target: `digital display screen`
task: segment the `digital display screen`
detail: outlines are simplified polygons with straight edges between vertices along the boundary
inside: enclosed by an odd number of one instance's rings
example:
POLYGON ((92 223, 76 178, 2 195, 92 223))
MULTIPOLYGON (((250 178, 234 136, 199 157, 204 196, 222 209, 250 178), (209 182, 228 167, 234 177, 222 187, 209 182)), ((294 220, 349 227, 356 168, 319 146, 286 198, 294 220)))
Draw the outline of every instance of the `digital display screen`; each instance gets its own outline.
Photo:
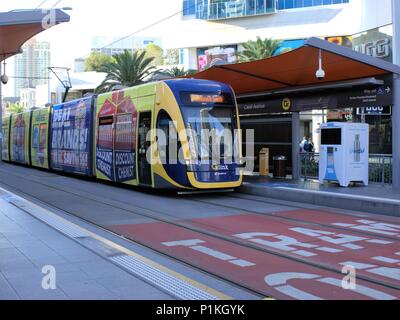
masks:
POLYGON ((217 105, 234 106, 234 100, 232 95, 228 93, 222 92, 180 92, 181 103, 184 105, 217 105))
POLYGON ((193 103, 218 103, 222 104, 226 102, 226 100, 225 96, 221 95, 217 95, 197 94, 191 94, 190 97, 190 101, 193 103))
POLYGON ((335 128, 333 129, 322 129, 321 132, 321 144, 324 145, 341 145, 342 143, 342 130, 339 128, 335 128))

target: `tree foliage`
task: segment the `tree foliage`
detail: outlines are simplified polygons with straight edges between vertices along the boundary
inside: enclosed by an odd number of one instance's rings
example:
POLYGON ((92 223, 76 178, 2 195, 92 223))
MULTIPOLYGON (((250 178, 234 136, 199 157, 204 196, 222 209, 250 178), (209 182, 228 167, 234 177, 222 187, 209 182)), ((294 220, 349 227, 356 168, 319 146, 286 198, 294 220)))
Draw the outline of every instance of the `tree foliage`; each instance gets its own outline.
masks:
POLYGON ((191 75, 197 72, 196 70, 185 70, 184 68, 174 67, 170 69, 161 70, 156 73, 163 75, 164 75, 167 77, 174 78, 186 76, 191 75))
POLYGON ((145 58, 146 52, 139 52, 137 51, 133 53, 131 51, 125 50, 123 53, 114 55, 112 61, 104 65, 100 70, 100 72, 105 72, 107 75, 105 79, 96 90, 96 92, 105 92, 112 91, 119 87, 131 87, 145 83, 145 79, 154 72, 155 67, 151 65, 154 59, 153 57, 145 58))
POLYGON ((13 103, 15 104, 10 104, 8 108, 8 112, 12 114, 18 114, 23 112, 24 111, 24 107, 18 103, 13 103))
POLYGON ((175 65, 179 64, 179 50, 177 49, 167 49, 165 53, 164 60, 164 64, 167 65, 175 65))
POLYGON ((90 54, 90 55, 85 61, 85 70, 86 72, 93 71, 100 72, 105 65, 111 63, 113 58, 105 54, 97 52, 94 52, 90 54))
POLYGON ((151 43, 149 44, 148 44, 145 50, 145 57, 148 58, 153 58, 153 60, 151 64, 153 66, 159 66, 164 65, 164 50, 159 46, 155 44, 151 43))
POLYGON ((273 56, 276 51, 280 46, 282 42, 278 40, 270 39, 266 39, 262 40, 259 36, 255 41, 251 40, 243 44, 244 50, 239 53, 238 57, 240 62, 245 62, 258 60, 266 58, 273 56))

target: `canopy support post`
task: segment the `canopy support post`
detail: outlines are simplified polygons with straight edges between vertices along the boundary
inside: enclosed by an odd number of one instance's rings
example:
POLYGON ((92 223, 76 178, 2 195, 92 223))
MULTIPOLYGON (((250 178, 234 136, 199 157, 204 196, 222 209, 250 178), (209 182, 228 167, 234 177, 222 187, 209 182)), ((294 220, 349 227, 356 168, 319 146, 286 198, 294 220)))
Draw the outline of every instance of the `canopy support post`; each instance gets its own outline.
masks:
POLYGON ((292 115, 292 175, 294 180, 298 180, 300 179, 299 168, 299 146, 298 148, 300 141, 300 113, 298 112, 293 112, 292 115))

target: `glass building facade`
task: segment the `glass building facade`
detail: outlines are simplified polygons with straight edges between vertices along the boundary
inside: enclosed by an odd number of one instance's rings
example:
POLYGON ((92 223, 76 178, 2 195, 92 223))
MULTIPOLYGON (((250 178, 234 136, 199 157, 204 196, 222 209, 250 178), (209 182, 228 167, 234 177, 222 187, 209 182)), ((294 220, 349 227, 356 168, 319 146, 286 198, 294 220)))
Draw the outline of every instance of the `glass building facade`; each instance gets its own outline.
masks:
POLYGON ((258 15, 275 13, 279 10, 293 9, 307 7, 329 5, 348 3, 350 0, 183 0, 183 16, 191 16, 195 15, 197 19, 210 20, 216 20, 258 15))
POLYGON ((38 85, 48 84, 47 76, 48 78, 48 68, 50 65, 50 59, 51 55, 49 42, 40 42, 32 39, 22 46, 23 53, 15 56, 14 65, 14 73, 16 77, 14 85, 14 95, 19 98, 21 94, 21 89, 28 88, 34 88, 38 85))

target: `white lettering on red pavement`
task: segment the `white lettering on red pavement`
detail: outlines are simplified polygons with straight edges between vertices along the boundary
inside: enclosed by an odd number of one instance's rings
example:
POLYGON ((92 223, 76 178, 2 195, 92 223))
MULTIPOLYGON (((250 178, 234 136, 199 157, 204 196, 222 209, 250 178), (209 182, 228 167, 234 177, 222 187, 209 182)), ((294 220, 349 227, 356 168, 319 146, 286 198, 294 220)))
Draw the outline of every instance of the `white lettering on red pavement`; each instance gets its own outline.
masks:
POLYGON ((241 267, 248 267, 255 266, 255 264, 251 262, 245 260, 239 259, 229 255, 216 250, 214 250, 204 246, 199 246, 199 244, 204 244, 204 241, 197 239, 192 240, 185 240, 181 241, 167 242, 163 243, 164 246, 171 247, 183 246, 207 255, 223 261, 226 261, 234 265, 241 267))
MULTIPOLYGON (((289 280, 299 280, 318 281, 316 282, 327 284, 334 287, 343 289, 342 281, 335 278, 325 277, 319 276, 321 275, 302 273, 277 273, 265 277, 265 281, 268 285, 273 287, 280 292, 297 300, 324 300, 319 296, 308 293, 304 289, 300 289, 289 284, 289 280)), ((368 298, 379 300, 395 300, 396 297, 363 285, 357 285, 353 291, 368 298)))
POLYGON ((381 234, 380 235, 400 237, 400 225, 398 225, 367 220, 358 220, 355 222, 359 224, 343 223, 332 223, 332 226, 347 228, 371 233, 381 234))
MULTIPOLYGON (((400 291, 362 280, 357 280, 357 290, 348 290, 336 284, 342 283, 344 275, 329 271, 310 265, 229 242, 194 231, 164 223, 147 223, 149 224, 113 226, 109 228, 126 237, 139 242, 188 263, 253 290, 278 299, 299 299, 313 296, 322 299, 338 299, 351 300, 374 299, 386 299, 400 298, 400 291), (312 275, 313 279, 289 279, 285 284, 273 286, 263 280, 266 278, 280 273, 303 274, 312 275), (233 260, 250 262, 252 266, 242 267, 232 263, 233 260), (286 293, 281 287, 286 285, 293 287, 286 293), (371 289, 375 294, 365 294, 363 288, 371 289)), ((246 225, 240 226, 240 220, 232 219, 238 232, 248 229, 246 225)), ((261 224, 257 221, 259 228, 265 228, 265 223, 261 224)), ((212 219, 211 227, 214 227, 215 220, 212 219)), ((246 221, 248 217, 241 217, 246 221)))
MULTIPOLYGON (((346 232, 341 232, 329 227, 315 226, 287 221, 278 220, 273 217, 256 215, 233 216, 193 220, 192 225, 204 227, 212 226, 213 231, 217 230, 226 235, 235 237, 266 248, 308 259, 316 264, 321 263, 330 265, 339 270, 343 262, 349 260, 349 252, 356 263, 367 264, 375 266, 372 270, 362 270, 360 274, 379 281, 392 282, 400 286, 400 265, 395 264, 400 258, 397 254, 399 247, 399 240, 388 241, 380 239, 378 235, 367 235, 356 233, 350 229, 346 232)), ((388 228, 388 226, 379 225, 380 228, 388 228)))
MULTIPOLYGON (((373 215, 367 214, 363 214, 364 218, 343 214, 335 213, 330 211, 312 210, 293 210, 287 211, 277 212, 274 216, 278 217, 294 219, 301 221, 313 223, 323 224, 334 227, 347 228, 351 230, 359 231, 388 237, 393 237, 396 241, 400 236, 400 219, 396 217, 386 217, 379 219, 374 218, 373 215)), ((388 239, 382 239, 383 241, 388 239)))

